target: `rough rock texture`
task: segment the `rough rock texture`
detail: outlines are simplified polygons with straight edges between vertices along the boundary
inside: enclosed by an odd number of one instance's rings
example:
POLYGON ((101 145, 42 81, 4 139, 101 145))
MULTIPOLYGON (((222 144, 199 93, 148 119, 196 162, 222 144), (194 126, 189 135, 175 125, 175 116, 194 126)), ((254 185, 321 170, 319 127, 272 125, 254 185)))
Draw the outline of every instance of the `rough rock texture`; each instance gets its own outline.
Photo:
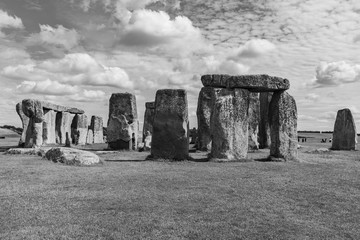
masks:
POLYGON ((155 110, 155 102, 146 102, 145 105, 146 108, 144 116, 143 133, 142 131, 143 135, 142 139, 145 144, 145 140, 147 132, 149 132, 152 136, 153 130, 153 125, 155 110))
POLYGON ((207 151, 211 150, 211 143, 210 120, 213 107, 217 92, 218 92, 222 89, 219 88, 207 87, 203 87, 199 93, 197 109, 198 132, 197 139, 197 149, 201 151, 207 151))
POLYGON ((84 114, 76 114, 72 122, 71 130, 72 132, 72 143, 78 145, 85 145, 86 143, 87 136, 88 130, 87 116, 84 114))
POLYGON ((276 161, 282 161, 297 160, 297 113, 296 103, 293 97, 284 91, 274 92, 269 108, 269 115, 271 134, 270 159, 276 161))
POLYGON ((109 117, 107 129, 107 138, 108 144, 111 149, 120 149, 133 150, 137 149, 138 127, 136 100, 135 95, 128 93, 113 93, 109 101, 109 117))
POLYGON ((84 112, 85 111, 80 109, 69 107, 58 105, 43 101, 41 101, 42 106, 43 108, 53 110, 59 112, 68 112, 74 114, 83 114, 84 112))
POLYGON ((347 109, 342 109, 337 112, 336 120, 334 126, 333 136, 332 143, 332 150, 355 150, 355 146, 357 141, 357 136, 356 125, 353 118, 352 114, 350 110, 346 108, 347 109))
POLYGON ((5 154, 14 155, 31 155, 44 156, 45 154, 50 148, 42 147, 40 148, 11 148, 6 151, 5 154))
POLYGON ((44 114, 43 119, 44 117, 43 126, 43 143, 46 144, 55 144, 56 142, 55 124, 56 122, 56 113, 54 110, 50 110, 44 109, 44 114))
POLYGON ((89 152, 77 149, 69 148, 57 147, 51 149, 46 152, 45 157, 49 160, 56 162, 62 163, 68 165, 90 165, 102 163, 101 162, 99 158, 96 154, 89 152))
POLYGON ((260 108, 259 93, 253 93, 251 92, 249 96, 248 120, 249 124, 248 133, 248 146, 249 150, 258 150, 259 148, 258 136, 259 130, 259 122, 260 108))
POLYGON ((188 113, 187 92, 182 89, 163 89, 156 92, 154 123, 153 126, 153 132, 151 148, 151 157, 178 160, 183 160, 188 159, 189 145, 189 128, 188 113))
POLYGON ((30 99, 24 99, 22 102, 22 109, 25 115, 33 120, 34 123, 41 123, 43 120, 43 111, 42 102, 38 100, 30 99))
POLYGON ((241 161, 246 158, 248 149, 248 117, 249 95, 249 91, 244 89, 221 89, 217 94, 212 114, 211 115, 211 125, 212 143, 211 152, 209 156, 212 160, 232 161, 236 160, 241 161))
POLYGON ((70 134, 69 135, 69 139, 71 143, 72 142, 71 133, 71 127, 73 119, 75 116, 75 114, 72 114, 68 112, 62 112, 60 126, 60 133, 61 135, 60 140, 61 140, 60 144, 65 144, 66 142, 66 133, 70 134))
POLYGON ((271 92, 261 92, 260 95, 260 106, 259 127, 259 138, 258 136, 259 142, 259 148, 261 149, 270 147, 271 140, 270 137, 269 113, 269 107, 273 93, 271 92))
POLYGON ((94 136, 93 131, 92 129, 88 129, 87 137, 86 140, 86 144, 93 144, 94 142, 94 136))
POLYGON ((22 109, 24 113, 28 118, 29 116, 29 125, 27 129, 26 130, 25 147, 40 147, 43 143, 43 111, 42 106, 40 101, 31 99, 26 99, 22 101, 22 109))
POLYGON ((93 143, 104 143, 103 134, 103 121, 102 117, 96 116, 92 116, 91 121, 90 128, 93 132, 93 143))
POLYGON ((238 76, 220 75, 205 75, 201 77, 202 84, 206 87, 234 88, 239 88, 248 89, 249 91, 260 92, 274 91, 285 90, 289 89, 290 85, 289 80, 282 78, 273 76, 265 75, 242 75, 238 76))
POLYGON ((22 109, 22 102, 21 102, 16 105, 16 110, 22 122, 22 125, 23 131, 20 138, 19 142, 19 146, 21 147, 25 146, 26 137, 27 127, 28 129, 30 119, 24 113, 22 109))

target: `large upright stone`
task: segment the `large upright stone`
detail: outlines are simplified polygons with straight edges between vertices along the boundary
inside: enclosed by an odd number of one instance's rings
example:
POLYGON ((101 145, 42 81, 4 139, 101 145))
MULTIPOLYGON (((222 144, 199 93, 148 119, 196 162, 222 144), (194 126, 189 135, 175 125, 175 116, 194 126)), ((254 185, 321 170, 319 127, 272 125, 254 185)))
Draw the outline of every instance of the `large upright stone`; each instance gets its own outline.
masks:
POLYGON ((259 93, 256 93, 250 92, 249 98, 248 119, 249 124, 248 139, 248 144, 249 150, 258 150, 259 148, 259 143, 258 139, 259 127, 260 108, 259 93))
POLYGON ((26 130, 25 147, 40 147, 43 143, 43 110, 41 102, 37 100, 29 99, 24 99, 22 102, 22 109, 24 113, 29 119, 29 124, 27 129, 26 130))
POLYGON ((90 145, 94 143, 94 136, 93 131, 92 129, 88 129, 86 141, 87 142, 85 143, 90 145))
POLYGON ((270 103, 269 110, 269 116, 271 136, 270 156, 268 157, 272 160, 277 161, 282 161, 297 160, 297 144, 298 146, 297 137, 297 111, 295 99, 285 91, 278 91, 273 94, 272 99, 270 103))
POLYGON ((76 115, 68 112, 62 112, 60 126, 61 141, 60 144, 65 144, 66 142, 66 133, 70 134, 69 135, 69 139, 71 143, 72 142, 71 133, 71 127, 73 119, 75 116, 76 115))
POLYGON ((197 145, 197 149, 201 151, 207 151, 211 150, 211 138, 210 123, 211 115, 215 100, 217 92, 218 92, 222 89, 219 88, 207 87, 203 87, 199 93, 197 109, 198 132, 197 145))
POLYGON ((188 140, 189 130, 188 111, 187 94, 185 90, 181 89, 164 89, 156 91, 155 109, 151 153, 154 158, 160 158, 178 160, 183 160, 188 159, 189 153, 189 138, 188 140))
POLYGON ((128 93, 113 93, 109 101, 109 117, 107 129, 107 138, 108 144, 111 149, 122 149, 133 150, 137 149, 138 127, 136 100, 135 95, 128 93))
POLYGON ((71 130, 72 132, 72 143, 78 145, 85 145, 86 143, 87 136, 88 132, 88 125, 87 116, 84 114, 76 114, 72 122, 71 130))
POLYGON ((212 144, 210 156, 210 159, 219 159, 225 161, 234 161, 236 160, 240 161, 246 159, 248 148, 248 117, 249 95, 249 91, 245 89, 221 89, 217 94, 214 104, 213 111, 211 115, 211 124, 212 144))
POLYGON ((27 127, 28 129, 30 119, 24 113, 22 109, 22 102, 21 102, 16 105, 16 110, 22 122, 22 126, 23 130, 19 141, 19 147, 24 147, 25 145, 26 137, 27 127))
POLYGON ((146 135, 147 136, 148 134, 152 135, 153 133, 153 124, 155 112, 155 102, 146 102, 145 105, 146 108, 144 116, 143 131, 142 133, 143 137, 142 139, 145 144, 146 135), (147 133, 148 132, 150 133, 147 133))
POLYGON ((259 138, 258 136, 259 142, 259 148, 262 148, 261 149, 270 147, 271 140, 270 137, 269 113, 269 107, 273 93, 271 92, 261 92, 259 97, 260 101, 260 105, 259 124, 259 138))
POLYGON ((92 116, 91 121, 90 128, 93 132, 93 143, 102 143, 104 142, 103 137, 103 121, 102 117, 98 116, 92 116))
POLYGON ((347 109, 342 109, 337 112, 336 120, 334 126, 333 136, 332 143, 332 149, 335 150, 355 150, 355 145, 357 141, 357 136, 356 125, 353 118, 352 114, 350 110, 346 108, 347 109))
POLYGON ((274 91, 285 90, 289 89, 290 85, 289 80, 282 78, 273 76, 265 75, 242 75, 236 76, 224 75, 220 75, 203 75, 201 78, 202 84, 206 87, 234 88, 240 88, 247 89, 254 92, 263 92, 274 91))
POLYGON ((43 143, 46 144, 55 144, 56 142, 56 134, 55 130, 56 120, 56 112, 53 110, 44 109, 44 113, 43 130, 43 143))

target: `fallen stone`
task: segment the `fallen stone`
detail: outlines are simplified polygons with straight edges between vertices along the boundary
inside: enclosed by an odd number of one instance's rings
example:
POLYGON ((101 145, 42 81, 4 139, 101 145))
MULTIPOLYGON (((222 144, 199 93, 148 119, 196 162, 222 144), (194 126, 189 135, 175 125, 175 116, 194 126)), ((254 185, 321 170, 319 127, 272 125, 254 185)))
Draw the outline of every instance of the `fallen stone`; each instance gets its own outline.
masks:
POLYGON ((335 121, 333 134, 332 145, 331 149, 334 150, 355 150, 355 146, 357 142, 357 136, 356 125, 353 118, 351 111, 349 109, 345 108, 346 109, 342 109, 337 112, 336 121, 335 121))
POLYGON ((156 92, 154 123, 153 126, 153 133, 151 147, 151 156, 155 159, 161 159, 159 158, 174 160, 184 160, 189 158, 189 141, 188 137, 189 133, 188 107, 186 90, 181 89, 163 89, 156 92))
POLYGON ((211 152, 209 156, 210 160, 217 160, 221 159, 224 161, 246 161, 248 146, 248 117, 249 95, 249 91, 244 89, 221 89, 217 94, 214 104, 213 112, 211 116, 211 125, 212 143, 211 152))
POLYGON ((95 154, 90 152, 72 148, 54 147, 56 148, 52 148, 46 152, 45 157, 49 160, 56 162, 62 163, 68 165, 76 165, 80 166, 83 165, 87 166, 102 163, 99 157, 95 154))
POLYGON ((270 158, 274 160, 278 159, 282 159, 285 161, 297 160, 297 147, 298 143, 297 138, 297 112, 296 103, 293 97, 284 91, 279 92, 274 92, 269 108, 270 117, 269 115, 271 134, 270 158))
POLYGON ((5 150, 5 154, 12 155, 31 155, 44 156, 45 154, 50 148, 11 148, 6 151, 5 150))

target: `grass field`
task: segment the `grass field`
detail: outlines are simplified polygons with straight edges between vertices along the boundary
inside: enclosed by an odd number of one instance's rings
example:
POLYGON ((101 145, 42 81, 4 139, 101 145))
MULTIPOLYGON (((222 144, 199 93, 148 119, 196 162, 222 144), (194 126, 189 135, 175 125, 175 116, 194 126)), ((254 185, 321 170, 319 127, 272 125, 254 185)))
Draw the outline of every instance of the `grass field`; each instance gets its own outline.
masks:
POLYGON ((360 153, 356 151, 335 151, 320 153, 312 152, 317 148, 331 146, 314 139, 302 144, 299 154, 300 162, 277 163, 256 161, 268 156, 268 149, 249 154, 250 162, 241 163, 237 162, 219 163, 202 161, 206 154, 196 153, 192 155, 196 161, 172 162, 143 161, 148 153, 126 152, 98 154, 105 162, 103 166, 89 167, 75 167, 52 163, 35 156, 12 156, 0 154, 0 239, 360 239, 360 153))

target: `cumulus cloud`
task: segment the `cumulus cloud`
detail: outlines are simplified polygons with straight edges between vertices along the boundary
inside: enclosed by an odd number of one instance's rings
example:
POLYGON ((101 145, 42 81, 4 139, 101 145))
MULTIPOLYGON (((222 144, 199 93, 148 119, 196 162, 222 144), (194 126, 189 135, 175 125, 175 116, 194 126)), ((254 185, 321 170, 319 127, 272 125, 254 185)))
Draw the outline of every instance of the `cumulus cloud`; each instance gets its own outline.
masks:
POLYGON ((78 92, 78 87, 60 83, 56 81, 53 81, 49 79, 46 80, 37 82, 33 81, 24 81, 19 85, 16 88, 17 92, 22 94, 27 93, 39 94, 44 95, 56 95, 60 96, 65 95, 71 95, 78 92))
POLYGON ((108 99, 108 96, 106 96, 106 93, 100 90, 84 90, 81 92, 70 96, 70 100, 76 101, 79 102, 90 102, 99 101, 103 101, 108 99))
POLYGON ((128 89, 133 89, 134 85, 125 71, 118 67, 108 67, 99 63, 91 56, 85 53, 75 53, 66 55, 61 59, 53 59, 47 60, 41 63, 36 63, 24 65, 8 66, 3 69, 0 73, 4 76, 9 78, 18 79, 42 81, 49 79, 63 83, 75 85, 98 86, 107 86, 128 89))
POLYGON ((255 58, 275 50, 276 46, 272 43, 269 41, 265 39, 253 39, 248 41, 245 44, 239 48, 238 53, 237 55, 240 57, 255 58))
POLYGON ((319 87, 334 86, 342 84, 355 82, 360 80, 360 64, 351 64, 344 61, 340 61, 338 62, 333 62, 329 63, 325 62, 321 62, 316 69, 316 79, 310 84, 313 86, 319 87))
POLYGON ((3 28, 24 28, 24 26, 21 19, 16 16, 11 16, 6 12, 1 9, 0 10, 0 30, 3 28))
POLYGON ((223 59, 219 59, 214 56, 207 56, 209 57, 204 57, 203 60, 205 63, 207 70, 208 73, 212 73, 217 74, 215 73, 224 74, 239 75, 247 73, 249 71, 250 67, 243 64, 230 59, 230 60, 223 59))
POLYGON ((37 45, 42 44, 46 44, 58 46, 61 46, 68 50, 72 49, 73 48, 78 45, 80 40, 80 36, 76 30, 74 29, 68 29, 64 27, 61 25, 59 25, 55 28, 48 25, 40 25, 40 32, 35 34, 33 34, 29 37, 28 42, 31 44, 35 44, 37 45))

